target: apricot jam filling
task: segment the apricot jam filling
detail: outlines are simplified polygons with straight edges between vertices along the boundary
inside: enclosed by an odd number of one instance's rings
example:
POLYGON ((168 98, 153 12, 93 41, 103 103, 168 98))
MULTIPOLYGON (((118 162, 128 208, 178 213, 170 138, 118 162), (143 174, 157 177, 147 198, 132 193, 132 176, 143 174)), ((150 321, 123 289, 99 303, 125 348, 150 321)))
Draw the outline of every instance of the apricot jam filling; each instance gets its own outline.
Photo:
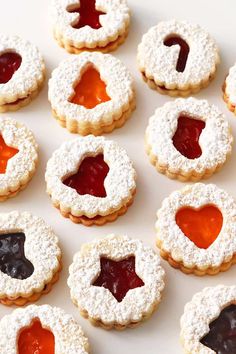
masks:
POLYGON ((90 156, 85 158, 80 165, 78 171, 74 174, 66 178, 63 182, 65 185, 76 190, 78 194, 82 195, 89 194, 93 196, 103 198, 107 196, 106 191, 104 185, 104 181, 109 171, 109 167, 104 160, 104 154, 100 154, 94 157, 90 156))
POLYGON ((184 207, 180 209, 176 214, 176 222, 179 227, 185 235, 187 237, 199 248, 206 249, 215 241, 219 234, 222 228, 223 222, 223 217, 221 212, 216 206, 212 205, 207 205, 199 209, 194 209, 190 207, 184 207))
POLYGON ((93 284, 95 286, 103 287, 109 290, 119 303, 124 299, 124 298, 129 290, 144 286, 144 282, 138 276, 135 271, 135 259, 134 255, 120 261, 116 261, 103 257, 100 260, 100 264, 101 270, 100 274, 93 284))
POLYGON ((235 326, 236 320, 236 305, 232 304, 227 307, 221 311, 219 317, 209 324, 210 330, 208 334, 201 339, 201 343, 211 349, 218 354, 231 354, 236 353, 236 324, 235 326))
POLYGON ((93 67, 89 66, 87 70, 83 73, 81 79, 77 85, 75 86, 74 91, 75 92, 73 96, 70 100, 70 102, 79 105, 81 105, 88 109, 91 109, 102 103, 106 102, 111 100, 106 91, 106 84, 102 80, 98 71, 93 67))
POLYGON ((53 334, 50 330, 43 328, 40 321, 37 319, 28 327, 24 328, 21 332, 19 336, 18 343, 18 354, 55 354, 55 339, 53 334))
POLYGON ((189 53, 190 49, 189 46, 186 41, 181 38, 180 36, 176 35, 171 35, 166 38, 164 42, 164 45, 170 47, 174 45, 178 45, 180 48, 179 54, 176 66, 176 71, 180 72, 184 72, 186 66, 189 53))
POLYGON ((17 70, 18 70, 20 66, 22 61, 22 57, 18 54, 14 52, 6 52, 0 55, 0 84, 4 84, 8 82, 12 77, 17 70))
POLYGON ((184 156, 189 159, 194 159, 198 158, 202 155, 202 151, 199 143, 199 139, 203 129, 205 128, 205 122, 185 115, 179 115, 177 129, 172 139, 173 144, 178 151, 184 156))
POLYGON ((20 151, 7 145, 6 144, 2 136, 0 134, 0 173, 3 174, 6 172, 8 160, 10 159, 14 156, 20 151))
POLYGON ((80 0, 80 4, 79 5, 75 4, 66 9, 68 10, 67 11, 71 13, 79 13, 79 17, 72 25, 73 28, 78 29, 83 27, 88 26, 94 29, 98 29, 102 27, 99 20, 100 15, 104 15, 105 13, 96 9, 96 0, 80 0))

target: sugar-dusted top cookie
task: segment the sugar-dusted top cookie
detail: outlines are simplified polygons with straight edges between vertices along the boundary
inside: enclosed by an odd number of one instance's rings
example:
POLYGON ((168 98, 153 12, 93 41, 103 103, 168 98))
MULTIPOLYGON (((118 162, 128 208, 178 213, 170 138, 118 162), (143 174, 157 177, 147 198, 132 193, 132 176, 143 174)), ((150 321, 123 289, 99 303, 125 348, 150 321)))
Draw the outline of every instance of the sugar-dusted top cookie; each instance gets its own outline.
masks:
POLYGON ((51 6, 51 10, 54 34, 55 38, 61 46, 71 53, 78 53, 84 50, 97 50, 107 52, 116 49, 116 47, 124 41, 128 33, 130 18, 130 12, 126 0, 52 0, 51 6))
POLYGON ((207 32, 199 26, 183 21, 172 20, 170 21, 160 22, 158 25, 153 27, 143 36, 142 41, 138 48, 138 62, 139 68, 145 78, 153 88, 158 89, 161 93, 165 93, 174 96, 185 96, 198 91, 203 87, 205 87, 214 76, 216 71, 216 67, 219 62, 219 56, 217 47, 215 42, 207 32))

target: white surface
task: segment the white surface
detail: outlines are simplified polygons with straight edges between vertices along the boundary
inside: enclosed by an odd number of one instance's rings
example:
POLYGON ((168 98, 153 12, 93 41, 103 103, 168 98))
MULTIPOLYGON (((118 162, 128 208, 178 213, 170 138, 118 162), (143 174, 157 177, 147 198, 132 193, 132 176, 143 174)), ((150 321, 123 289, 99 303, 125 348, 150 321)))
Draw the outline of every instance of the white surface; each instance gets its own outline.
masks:
MULTIPOLYGON (((125 216, 121 217, 114 223, 110 223, 100 228, 95 227, 89 228, 74 224, 60 216, 59 212, 53 208, 45 192, 44 174, 46 162, 56 148, 64 141, 76 137, 59 126, 51 116, 49 103, 47 101, 47 84, 39 97, 28 106, 15 113, 9 115, 26 123, 34 132, 40 147, 40 162, 36 175, 28 187, 15 198, 0 205, 0 211, 9 211, 13 209, 28 210, 42 217, 51 224, 61 241, 64 268, 59 281, 53 288, 50 294, 42 297, 38 304, 47 303, 61 307, 76 317, 89 337, 93 354, 164 354, 179 354, 183 352, 179 343, 179 319, 183 311, 184 304, 191 299, 192 295, 206 286, 220 284, 235 284, 236 266, 232 267, 228 272, 217 276, 200 278, 185 275, 173 269, 164 260, 162 263, 167 273, 167 284, 162 302, 159 309, 150 320, 138 328, 121 333, 113 331, 109 332, 92 327, 87 320, 82 319, 71 302, 67 285, 68 267, 72 260, 72 256, 79 248, 82 243, 111 232, 127 234, 131 237, 138 237, 155 248, 155 234, 154 227, 156 210, 160 207, 161 201, 172 191, 182 186, 180 182, 172 181, 157 173, 150 164, 144 150, 143 138, 148 119, 157 107, 171 99, 167 96, 162 96, 148 88, 142 81, 136 65, 136 50, 142 34, 159 21, 172 18, 185 19, 202 25, 214 36, 220 48, 222 61, 216 78, 207 89, 200 92, 196 97, 209 99, 211 103, 217 104, 225 113, 232 126, 234 135, 236 136, 236 118, 227 109, 222 99, 221 86, 230 66, 234 64, 236 58, 235 33, 235 0, 227 0, 227 4, 215 0, 182 1, 170 0, 128 0, 132 11, 132 23, 130 35, 125 43, 114 53, 131 69, 136 81, 138 107, 132 117, 123 128, 115 131, 106 137, 114 139, 126 148, 135 165, 138 175, 138 192, 134 203, 125 216)), ((69 55, 57 45, 52 36, 48 13, 49 0, 34 0, 2 1, 0 15, 0 32, 6 34, 17 34, 29 39, 39 46, 45 58, 49 77, 52 69, 56 67, 61 60, 69 55)), ((235 181, 235 173, 236 151, 234 146, 233 156, 222 171, 208 180, 224 188, 236 198, 235 181)), ((13 310, 0 305, 0 316, 9 313, 13 310)))

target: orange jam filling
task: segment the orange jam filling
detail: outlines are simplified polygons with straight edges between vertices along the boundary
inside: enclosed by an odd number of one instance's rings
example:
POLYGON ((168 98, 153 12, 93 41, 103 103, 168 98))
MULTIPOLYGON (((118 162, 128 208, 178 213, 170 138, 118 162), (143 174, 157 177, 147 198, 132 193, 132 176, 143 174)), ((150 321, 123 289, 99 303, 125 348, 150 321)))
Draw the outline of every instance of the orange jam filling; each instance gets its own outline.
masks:
POLYGON ((81 79, 74 89, 75 93, 73 97, 71 98, 70 102, 76 104, 81 105, 88 109, 91 109, 95 107, 100 104, 108 101, 112 99, 107 95, 106 89, 106 85, 101 79, 100 74, 94 67, 89 67, 84 73, 81 78, 81 79))
POLYGON ((190 207, 184 207, 179 210, 176 215, 176 222, 177 224, 185 235, 187 237, 199 248, 206 249, 215 241, 219 234, 221 230, 223 222, 223 217, 221 211, 216 207, 212 205, 207 205, 197 210, 190 207))
POLYGON ((18 354, 55 354, 55 341, 53 333, 49 330, 42 328, 41 322, 38 320, 34 320, 32 325, 23 329, 19 336, 18 343, 18 354))
POLYGON ((14 156, 19 152, 19 150, 6 145, 6 144, 2 136, 0 134, 0 173, 2 174, 6 172, 7 164, 9 159, 10 159, 14 156))

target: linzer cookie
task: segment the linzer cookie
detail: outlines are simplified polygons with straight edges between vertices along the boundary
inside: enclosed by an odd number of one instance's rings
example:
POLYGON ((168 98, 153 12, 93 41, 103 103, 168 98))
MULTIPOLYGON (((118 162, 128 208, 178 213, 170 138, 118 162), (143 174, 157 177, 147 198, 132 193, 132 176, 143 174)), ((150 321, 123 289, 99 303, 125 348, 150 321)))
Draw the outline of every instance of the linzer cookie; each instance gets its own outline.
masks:
POLYGON ((83 51, 96 51, 109 52, 115 50, 120 44, 124 42, 128 34, 130 19, 130 12, 126 0, 52 0, 51 11, 54 32, 54 36, 60 46, 64 47, 68 52, 77 54, 83 51))
POLYGON ((0 201, 3 201, 18 194, 21 190, 25 188, 33 176, 35 172, 38 159, 38 146, 31 131, 22 124, 11 118, 0 118, 0 201))
POLYGON ((214 41, 207 32, 198 25, 194 25, 184 21, 171 20, 159 23, 157 26, 153 27, 143 36, 142 41, 138 48, 138 65, 144 79, 148 84, 152 88, 163 94, 167 94, 171 96, 187 96, 194 93, 207 86, 214 77, 216 72, 216 68, 219 61, 219 56, 217 47, 214 41))
POLYGON ((66 142, 58 149, 54 152, 51 158, 48 162, 45 176, 47 185, 47 192, 51 197, 54 206, 59 209, 63 216, 69 218, 76 223, 82 223, 87 226, 95 224, 102 225, 106 222, 115 220, 119 216, 125 213, 133 201, 136 188, 136 173, 130 160, 125 150, 112 141, 106 140, 102 137, 95 137, 91 135, 85 137, 81 137, 71 141, 66 142))
POLYGON ((12 211, 14 212, 0 214, 0 302, 5 305, 13 305, 22 306, 29 302, 33 302, 39 299, 42 294, 46 294, 51 290, 52 286, 58 279, 61 266, 61 252, 58 244, 58 240, 50 227, 46 225, 42 219, 27 212, 22 212, 12 211))
POLYGON ((45 76, 45 67, 43 59, 37 47, 29 42, 16 36, 10 36, 0 35, 0 112, 15 111, 31 102, 31 101, 38 93, 42 86, 45 76))
POLYGON ((186 354, 196 353, 197 354, 231 354, 235 353, 236 347, 236 334, 235 330, 236 312, 236 286, 229 286, 219 285, 215 287, 208 287, 193 296, 192 300, 186 304, 183 315, 181 319, 181 341, 186 354))
POLYGON ((118 236, 112 234, 102 239, 83 245, 81 249, 75 256, 72 264, 69 270, 70 275, 68 280, 68 284, 70 288, 72 300, 79 309, 82 316, 89 319, 92 324, 108 329, 114 328, 120 330, 130 327, 134 327, 146 319, 150 317, 161 301, 161 296, 164 286, 164 277, 165 273, 160 264, 159 256, 150 248, 143 245, 142 241, 136 240, 132 240, 125 236, 118 236))
POLYGON ((135 100, 133 80, 129 72, 120 60, 108 54, 86 52, 68 59, 62 62, 57 69, 55 69, 49 82, 49 100, 51 103, 53 114, 59 123, 73 133, 78 133, 82 135, 89 135, 87 134, 99 135, 110 132, 114 129, 122 126, 129 117, 132 111, 135 107, 135 100))
POLYGON ((70 354, 89 354, 89 346, 88 341, 79 325, 71 315, 67 314, 62 309, 45 305, 41 306, 31 305, 28 307, 14 310, 11 314, 3 317, 0 322, 0 350, 1 354, 8 354, 12 353, 25 354, 57 354, 61 353, 70 354))
POLYGON ((236 244, 235 237, 236 221, 235 217, 236 213, 236 201, 224 191, 212 184, 206 185, 199 183, 198 184, 187 186, 180 190, 174 192, 167 198, 163 201, 162 206, 157 214, 157 221, 156 225, 157 235, 157 245, 160 249, 161 256, 169 262, 171 266, 179 269, 185 273, 194 273, 195 275, 216 274, 222 271, 226 271, 230 266, 236 262, 236 244))
POLYGON ((182 181, 190 180, 197 181, 204 178, 208 178, 222 167, 230 155, 232 150, 233 137, 230 131, 229 125, 224 115, 215 105, 211 105, 205 100, 199 100, 192 98, 184 99, 180 98, 174 101, 166 103, 163 107, 157 109, 154 115, 150 118, 146 133, 146 150, 151 162, 159 172, 164 174, 170 178, 178 179, 182 181))
POLYGON ((234 66, 230 68, 229 73, 225 80, 223 87, 223 97, 228 106, 229 110, 236 114, 236 63, 234 66))

